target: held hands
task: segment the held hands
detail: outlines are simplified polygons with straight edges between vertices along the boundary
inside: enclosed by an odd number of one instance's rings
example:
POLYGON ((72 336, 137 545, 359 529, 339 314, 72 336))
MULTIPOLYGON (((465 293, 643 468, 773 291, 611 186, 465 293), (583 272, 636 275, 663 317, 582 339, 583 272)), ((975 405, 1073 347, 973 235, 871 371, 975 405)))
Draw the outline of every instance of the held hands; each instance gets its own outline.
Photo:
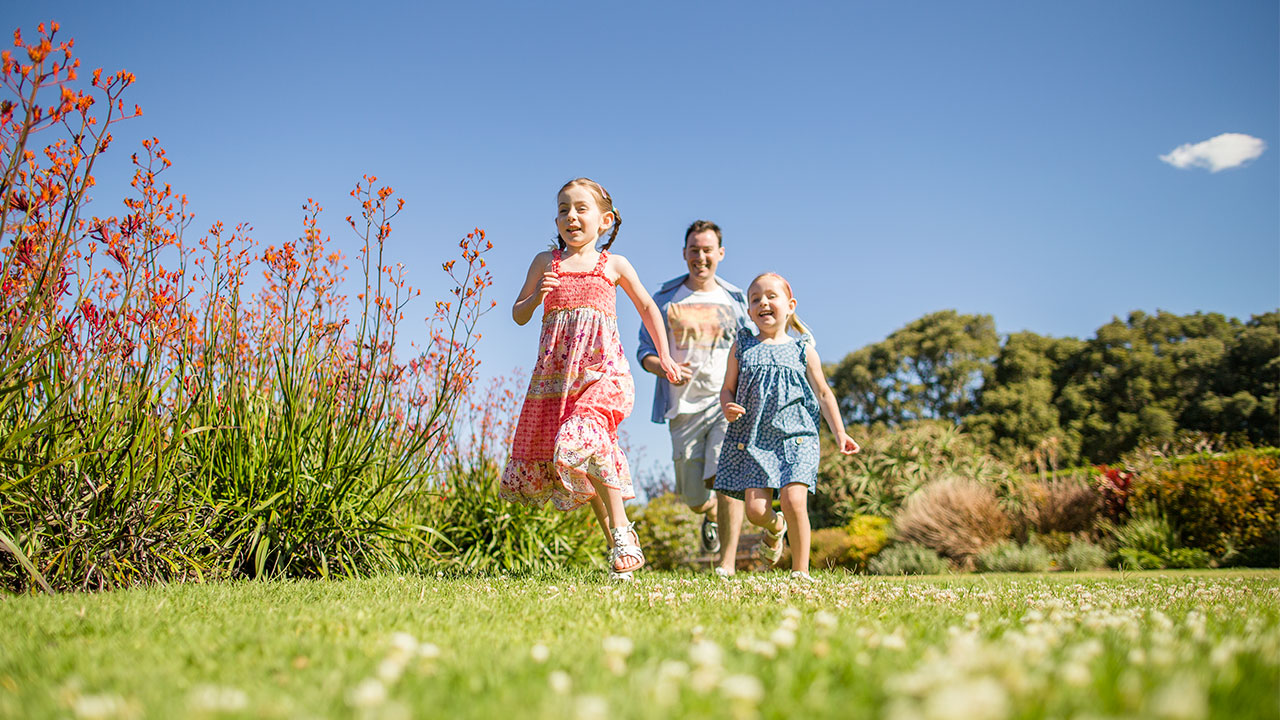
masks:
POLYGON ((677 365, 677 378, 669 381, 675 385, 683 385, 689 382, 692 378, 694 374, 690 363, 687 362, 677 365))
POLYGON ((682 372, 687 369, 675 363, 668 354, 664 353, 659 356, 660 363, 667 380, 671 383, 676 384, 681 384, 685 381, 682 372))
POLYGON ((726 403, 722 403, 722 410, 727 421, 732 423, 745 414, 745 408, 736 402, 730 402, 726 403))
POLYGON ((849 455, 859 452, 860 446, 846 433, 842 431, 837 436, 836 441, 838 449, 842 454, 849 455))

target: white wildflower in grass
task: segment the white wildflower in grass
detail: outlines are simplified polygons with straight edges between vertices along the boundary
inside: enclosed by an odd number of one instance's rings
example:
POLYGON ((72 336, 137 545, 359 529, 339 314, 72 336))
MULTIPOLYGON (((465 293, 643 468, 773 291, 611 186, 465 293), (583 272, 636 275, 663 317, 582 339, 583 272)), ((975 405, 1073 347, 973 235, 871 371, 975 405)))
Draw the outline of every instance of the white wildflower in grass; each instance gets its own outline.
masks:
POLYGON ((685 662, 674 660, 664 660, 659 666, 657 673, 657 679, 653 687, 655 701, 661 706, 667 707, 675 704, 679 699, 681 682, 689 675, 690 669, 685 662))
POLYGON ((778 627, 770 636, 770 642, 774 645, 780 648, 790 648, 794 646, 796 642, 796 636, 794 631, 785 627, 778 627))
POLYGON ((387 691, 385 686, 380 680, 373 678, 366 678, 348 693, 348 704, 357 708, 371 708, 383 704, 387 698, 387 691))
POLYGON ((238 688, 207 685, 201 685, 194 688, 188 696, 188 704, 194 711, 212 713, 235 712, 245 709, 248 704, 248 696, 238 688))
POLYGON ((604 638, 603 645, 605 656, 605 665, 614 675, 623 675, 626 671, 626 658, 633 652, 633 643, 629 638, 617 636, 609 636, 604 638))
POLYGON ((964 616, 964 620, 967 625, 971 627, 975 627, 979 624, 980 618, 979 613, 971 611, 964 616))
POLYGON ((733 701, 743 702, 753 705, 759 704, 764 699, 764 687, 761 681, 753 675, 741 674, 726 676, 720 683, 720 689, 726 698, 733 701))
POLYGON ((695 668, 689 677, 690 687, 696 692, 705 694, 715 689, 722 675, 722 666, 723 652, 717 644, 709 640, 699 640, 692 644, 689 651, 690 659, 695 668))
POLYGON ((783 610, 782 614, 784 618, 792 619, 798 621, 802 615, 800 610, 792 606, 788 606, 783 610))
POLYGON ((616 636, 608 636, 603 639, 603 650, 607 654, 619 655, 625 657, 631 654, 634 646, 632 640, 626 637, 616 636))
POLYGON ((396 632, 391 635, 390 640, 390 645, 394 651, 407 657, 412 655, 418 648, 418 641, 414 636, 404 632, 396 632))
POLYGON ((838 618, 833 614, 825 610, 819 610, 814 616, 814 622, 820 634, 825 634, 834 631, 838 626, 838 618))
POLYGON ((545 645, 540 643, 532 646, 530 653, 531 659, 536 663, 541 664, 546 662, 550 656, 550 649, 545 645))
POLYGON ((571 677, 565 671, 559 670, 551 672, 548 676, 548 683, 553 692, 562 695, 566 695, 571 691, 572 685, 571 677))
POLYGON ((417 649, 418 656, 424 660, 433 661, 438 659, 441 654, 441 650, 436 644, 425 642, 419 645, 417 649))
POLYGON ((882 637, 880 644, 883 648, 893 650, 903 650, 907 647, 906 643, 899 630, 887 636, 882 637))
POLYGON ((690 661, 697 667, 720 667, 722 663, 723 651, 714 641, 706 640, 700 640, 692 644, 689 651, 690 661))
POLYGON ((979 677, 941 687, 929 694, 924 703, 924 717, 933 720, 1002 720, 1010 715, 1010 704, 1008 694, 997 681, 989 677, 979 677))
POLYGON ((398 656, 393 656, 384 659, 379 663, 375 671, 375 675, 384 683, 388 685, 396 683, 400 678, 404 670, 404 661, 398 656))
POLYGON ((1059 671, 1059 676, 1065 684, 1075 687, 1084 687, 1091 683, 1092 677, 1088 667, 1082 663, 1077 661, 1070 661, 1063 665, 1059 671))
POLYGON ((605 698, 597 695, 580 696, 575 703, 575 717, 579 720, 607 720, 608 716, 608 705, 605 698))
POLYGON ((1157 690, 1151 698, 1148 710, 1152 716, 1169 720, 1199 720, 1209 715, 1208 699, 1204 689, 1195 677, 1183 675, 1173 679, 1157 690))
POLYGON ((125 710, 125 703, 120 696, 109 694, 83 695, 75 698, 72 707, 74 713, 77 718, 91 719, 102 718, 112 718, 121 716, 125 710))
POLYGON ((793 633, 799 630, 799 623, 798 619, 790 617, 784 617, 778 626, 793 633))

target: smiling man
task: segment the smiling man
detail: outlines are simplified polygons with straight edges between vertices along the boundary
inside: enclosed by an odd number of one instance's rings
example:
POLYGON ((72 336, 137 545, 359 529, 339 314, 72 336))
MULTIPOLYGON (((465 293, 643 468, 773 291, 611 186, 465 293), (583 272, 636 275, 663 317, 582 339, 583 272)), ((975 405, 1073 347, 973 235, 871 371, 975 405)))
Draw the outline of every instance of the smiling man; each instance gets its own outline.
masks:
POLYGON ((712 490, 719 454, 727 426, 718 398, 724 378, 730 349, 739 327, 748 327, 746 300, 743 291, 719 278, 716 271, 725 254, 720 227, 710 221, 698 220, 691 224, 685 234, 683 254, 689 273, 665 282, 653 297, 664 319, 672 358, 680 365, 680 379, 673 384, 665 379, 652 338, 642 326, 637 357, 643 368, 657 377, 651 420, 668 424, 672 445, 676 485, 686 504, 695 512, 703 515, 700 536, 703 551, 712 553, 721 551, 719 518, 724 517, 725 547, 736 548, 743 515, 743 502, 723 495, 716 497, 712 490))

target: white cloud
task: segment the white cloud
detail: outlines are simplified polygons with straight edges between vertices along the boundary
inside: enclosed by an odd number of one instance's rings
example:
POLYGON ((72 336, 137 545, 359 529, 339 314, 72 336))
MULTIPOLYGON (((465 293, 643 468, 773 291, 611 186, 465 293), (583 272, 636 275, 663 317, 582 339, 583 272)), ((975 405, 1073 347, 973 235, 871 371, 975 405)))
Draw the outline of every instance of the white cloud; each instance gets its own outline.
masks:
POLYGON ((1165 155, 1158 156, 1161 160, 1177 168, 1200 167, 1208 168, 1212 172, 1237 167, 1260 156, 1266 148, 1266 143, 1262 140, 1242 133, 1225 133, 1198 143, 1181 145, 1165 155))

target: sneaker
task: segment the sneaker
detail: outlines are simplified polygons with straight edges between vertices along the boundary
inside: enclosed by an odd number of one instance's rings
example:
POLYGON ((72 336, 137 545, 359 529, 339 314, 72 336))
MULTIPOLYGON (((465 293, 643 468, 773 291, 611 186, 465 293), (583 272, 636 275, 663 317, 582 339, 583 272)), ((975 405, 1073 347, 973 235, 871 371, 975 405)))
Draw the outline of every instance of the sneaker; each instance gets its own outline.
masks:
POLYGON ((701 547, 704 553, 714 554, 720 551, 721 545, 718 534, 718 524, 710 520, 704 513, 702 521, 700 532, 701 547))

